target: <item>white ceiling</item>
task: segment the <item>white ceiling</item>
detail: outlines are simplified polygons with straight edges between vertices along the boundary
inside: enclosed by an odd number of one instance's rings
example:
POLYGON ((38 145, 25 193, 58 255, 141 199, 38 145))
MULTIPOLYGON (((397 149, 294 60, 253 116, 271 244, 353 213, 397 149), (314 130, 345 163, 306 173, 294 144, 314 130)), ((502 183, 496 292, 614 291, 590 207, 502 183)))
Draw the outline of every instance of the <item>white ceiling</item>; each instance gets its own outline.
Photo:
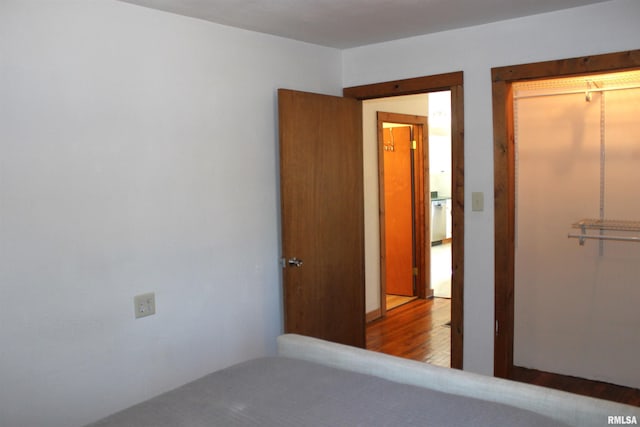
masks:
POLYGON ((336 48, 348 48, 458 28, 603 2, 607 0, 120 0, 126 2, 206 20, 222 24, 336 48))

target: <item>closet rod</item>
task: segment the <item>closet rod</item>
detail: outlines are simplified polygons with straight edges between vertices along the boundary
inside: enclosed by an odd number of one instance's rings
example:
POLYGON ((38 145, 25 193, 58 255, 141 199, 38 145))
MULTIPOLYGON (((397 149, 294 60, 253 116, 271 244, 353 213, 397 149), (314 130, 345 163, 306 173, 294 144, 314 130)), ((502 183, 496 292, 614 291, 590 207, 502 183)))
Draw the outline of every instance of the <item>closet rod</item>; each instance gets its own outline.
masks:
POLYGON ((564 91, 548 93, 533 94, 527 95, 518 95, 514 96, 514 100, 520 99, 553 96, 560 95, 579 94, 583 94, 593 92, 601 92, 623 90, 635 89, 639 89, 640 85, 632 85, 630 86, 619 87, 605 88, 594 88, 579 90, 564 91))
POLYGON ((575 234, 568 234, 568 238, 578 238, 581 242, 585 239, 607 240, 624 241, 636 241, 640 242, 640 237, 635 237, 615 236, 597 235, 575 234))

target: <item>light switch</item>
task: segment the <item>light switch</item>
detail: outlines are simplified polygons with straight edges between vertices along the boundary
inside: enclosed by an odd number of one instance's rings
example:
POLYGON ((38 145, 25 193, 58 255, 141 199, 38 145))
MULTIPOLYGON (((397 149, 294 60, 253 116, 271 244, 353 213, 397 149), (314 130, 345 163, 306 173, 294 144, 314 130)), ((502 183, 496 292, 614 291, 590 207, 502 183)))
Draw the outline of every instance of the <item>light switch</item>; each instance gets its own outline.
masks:
POLYGON ((483 211, 484 209, 484 196, 483 192, 472 192, 472 211, 483 211))

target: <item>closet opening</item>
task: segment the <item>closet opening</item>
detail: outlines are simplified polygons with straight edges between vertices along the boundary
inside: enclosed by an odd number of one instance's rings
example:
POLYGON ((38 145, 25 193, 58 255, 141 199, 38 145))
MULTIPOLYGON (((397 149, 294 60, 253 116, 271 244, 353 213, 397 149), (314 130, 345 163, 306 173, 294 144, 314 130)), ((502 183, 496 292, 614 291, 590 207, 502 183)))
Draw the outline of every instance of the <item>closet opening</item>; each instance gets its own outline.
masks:
POLYGON ((640 378, 633 355, 638 352, 637 331, 640 326, 640 315, 634 305, 640 298, 637 280, 640 270, 640 200, 633 195, 640 184, 640 122, 636 119, 640 114, 640 55, 635 51, 493 69, 495 205, 495 375, 510 378, 515 368, 520 367, 640 389, 640 378))

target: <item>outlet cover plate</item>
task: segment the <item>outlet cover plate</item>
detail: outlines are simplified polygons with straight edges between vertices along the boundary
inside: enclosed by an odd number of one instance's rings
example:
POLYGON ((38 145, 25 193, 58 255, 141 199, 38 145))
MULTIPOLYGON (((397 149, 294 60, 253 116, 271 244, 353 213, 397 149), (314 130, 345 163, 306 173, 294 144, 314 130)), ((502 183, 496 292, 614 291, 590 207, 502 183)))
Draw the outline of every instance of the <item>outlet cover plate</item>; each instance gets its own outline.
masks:
POLYGON ((155 293, 146 293, 134 296, 134 306, 135 318, 139 318, 154 315, 156 311, 155 302, 155 293))

